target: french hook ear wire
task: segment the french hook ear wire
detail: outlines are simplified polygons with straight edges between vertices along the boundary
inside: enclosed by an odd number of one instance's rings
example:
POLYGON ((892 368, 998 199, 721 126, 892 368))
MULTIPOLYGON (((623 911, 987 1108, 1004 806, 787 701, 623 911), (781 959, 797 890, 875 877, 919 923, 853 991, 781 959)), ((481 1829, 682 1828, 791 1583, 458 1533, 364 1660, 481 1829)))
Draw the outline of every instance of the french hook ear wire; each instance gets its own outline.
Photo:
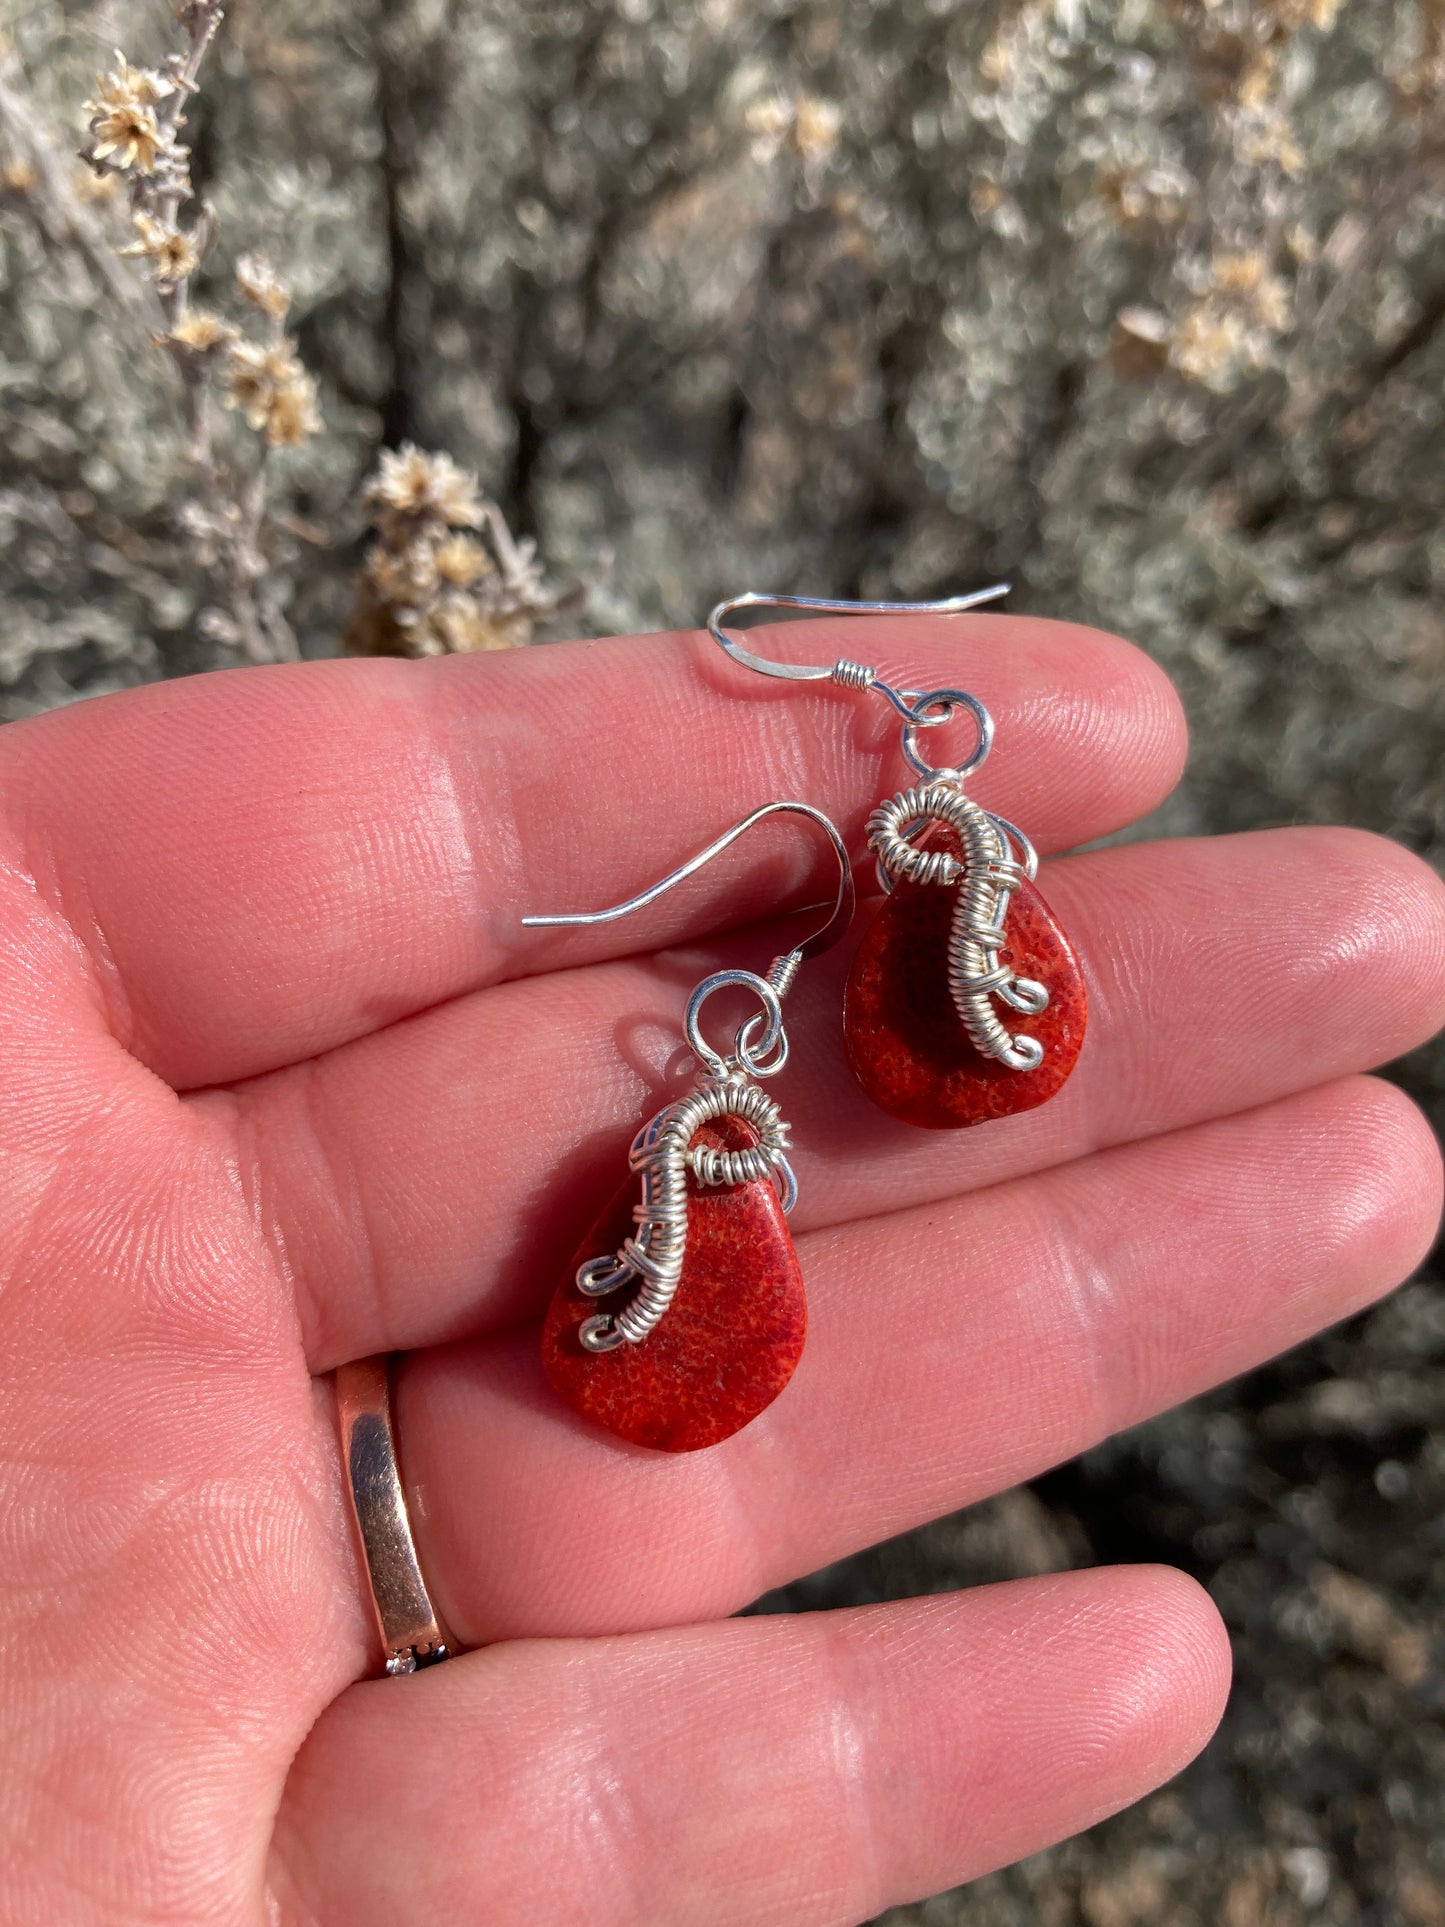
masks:
POLYGON ((918 714, 914 692, 897 690, 879 678, 875 669, 843 657, 831 665, 805 665, 774 662, 747 649, 736 635, 728 633, 727 623, 739 613, 761 611, 796 611, 812 614, 870 615, 961 614, 1009 594, 1009 583, 998 583, 979 590, 934 601, 906 602, 840 600, 781 595, 749 591, 720 602, 710 613, 706 627, 730 659, 758 673, 788 681, 832 681, 844 687, 877 690, 900 712, 906 722, 919 726, 938 719, 918 714))
POLYGON ((761 674, 788 681, 828 681, 845 688, 877 692, 903 719, 902 749, 909 763, 926 780, 946 780, 957 784, 977 770, 991 751, 994 723, 984 705, 971 692, 954 688, 925 691, 897 688, 884 681, 873 667, 843 657, 831 665, 779 664, 748 650, 727 628, 728 621, 741 612, 792 610, 815 614, 958 614, 1006 596, 1011 585, 998 583, 976 591, 928 602, 851 601, 747 592, 718 604, 708 617, 707 629, 731 659, 761 674), (947 766, 932 767, 918 752, 918 730, 934 728, 950 721, 961 708, 972 717, 976 731, 976 743, 967 758, 947 766))
POLYGON ((632 898, 602 911, 524 916, 520 921, 527 928, 586 927, 617 921, 648 906, 700 870, 760 822, 773 815, 786 813, 806 817, 823 831, 838 863, 839 877, 835 898, 827 921, 774 964, 769 978, 781 975, 785 979, 772 985, 779 997, 786 993, 801 963, 830 949, 846 932, 856 907, 856 892, 849 855, 839 830, 823 812, 803 802, 777 801, 755 809, 673 871, 632 898))

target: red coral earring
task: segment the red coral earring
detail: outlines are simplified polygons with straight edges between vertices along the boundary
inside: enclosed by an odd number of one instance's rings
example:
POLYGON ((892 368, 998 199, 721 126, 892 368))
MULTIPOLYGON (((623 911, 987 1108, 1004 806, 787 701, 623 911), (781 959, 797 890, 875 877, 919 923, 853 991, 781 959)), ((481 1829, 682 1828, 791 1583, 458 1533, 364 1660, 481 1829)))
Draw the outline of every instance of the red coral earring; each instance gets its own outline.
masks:
POLYGON ((687 1005, 683 1031, 700 1067, 696 1090, 658 1112, 636 1135, 628 1157, 632 1178, 584 1239, 576 1267, 554 1293, 541 1338, 544 1368, 554 1388, 580 1412, 625 1440, 667 1451, 689 1451, 719 1443, 755 1418, 786 1387, 801 1354, 807 1322, 803 1282, 786 1221, 798 1192, 787 1156, 789 1128, 758 1082, 781 1071, 789 1055, 781 1003, 803 962, 832 946, 852 922, 854 889, 847 849, 831 820, 805 803, 774 802, 751 813, 661 882, 606 912, 524 917, 529 927, 584 926, 617 920, 653 902, 771 814, 803 815, 824 829, 839 865, 839 883, 828 922, 771 966, 764 978, 742 969, 721 970, 699 982, 687 1005), (762 1006, 740 1026, 726 1056, 702 1038, 699 1017, 709 997, 728 986, 750 991, 762 1006))
POLYGON ((1007 592, 1000 586, 934 603, 874 603, 746 594, 721 603, 709 617, 709 631, 732 659, 763 674, 796 681, 827 681, 880 694, 902 716, 902 753, 921 781, 877 807, 868 823, 868 839, 887 900, 863 938, 849 978, 844 1003, 845 1042, 851 1066, 865 1093, 885 1111, 911 1124, 935 1128, 960 1127, 1030 1109, 1054 1095, 1073 1070, 1086 1030, 1086 992, 1076 955, 1036 887, 1038 856, 1020 829, 966 797, 963 786, 991 751, 995 725, 981 702, 966 690, 896 690, 867 666, 844 659, 830 666, 779 664, 753 654, 724 625, 742 610, 781 609, 840 614, 960 613, 1007 592), (977 737, 969 757, 956 765, 932 767, 918 753, 918 732, 950 722, 962 712, 972 720, 977 737))

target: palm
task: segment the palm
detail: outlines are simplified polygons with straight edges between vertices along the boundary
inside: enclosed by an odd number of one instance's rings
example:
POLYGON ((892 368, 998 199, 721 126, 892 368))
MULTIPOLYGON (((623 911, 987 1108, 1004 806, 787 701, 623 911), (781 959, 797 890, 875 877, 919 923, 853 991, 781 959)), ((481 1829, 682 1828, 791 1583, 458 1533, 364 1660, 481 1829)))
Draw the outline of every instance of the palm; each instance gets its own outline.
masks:
MULTIPOLYGON (((849 835, 901 775, 888 726, 845 697, 759 691, 690 641, 649 638, 466 663, 329 665, 171 684, 12 727, 0 745, 0 926, 4 979, 3 1505, 6 1919, 262 1922, 270 1892, 281 1921, 847 1922, 1016 1856, 1134 1797, 1189 1757, 1218 1714, 1227 1662, 1209 1603, 1175 1574, 1105 1570, 854 1614, 716 1623, 766 1586, 1016 1480, 1292 1342, 1397 1282, 1432 1234, 1439 1173, 1425 1126, 1393 1089, 1351 1075, 1419 1041, 1445 1014, 1442 890, 1412 858, 1352 833, 1295 832, 1099 852, 1056 865, 1047 888, 1089 969, 1094 1027, 1076 1078, 1045 1110, 964 1136, 912 1132, 868 1110, 841 1069, 833 958, 803 977, 789 1007, 795 1058, 778 1088, 799 1149, 798 1243, 814 1312, 809 1349, 792 1387, 757 1423, 717 1450, 677 1459, 630 1450, 574 1421, 544 1387, 529 1327, 666 1078, 684 992, 718 956, 757 965, 765 936, 706 937, 806 894, 812 849, 779 827, 633 923, 563 939, 521 933, 524 911, 599 906, 644 883, 760 800, 796 794, 831 811, 849 835), (326 1373, 344 1358, 405 1349, 396 1416, 425 1572, 468 1656, 410 1680, 366 1683, 371 1638, 342 1508, 326 1373)), ((846 636, 913 683, 971 684, 998 715, 1001 745, 977 790, 1049 850, 1096 837, 1151 808, 1178 773, 1180 725, 1159 676, 1127 646, 1057 625, 981 618, 846 636)))

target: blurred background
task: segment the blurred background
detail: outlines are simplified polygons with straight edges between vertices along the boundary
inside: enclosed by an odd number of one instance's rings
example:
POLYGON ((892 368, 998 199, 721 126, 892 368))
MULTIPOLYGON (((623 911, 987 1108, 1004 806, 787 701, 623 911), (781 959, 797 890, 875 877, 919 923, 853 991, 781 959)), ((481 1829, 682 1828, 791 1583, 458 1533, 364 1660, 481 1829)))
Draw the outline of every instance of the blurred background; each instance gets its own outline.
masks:
MULTIPOLYGON (((1445 847, 1445 473, 1439 456, 1445 371, 1445 4, 1440 0, 699 0, 511 0, 237 0, 210 46, 213 6, 0 1, 0 702, 11 717, 167 673, 348 647, 416 653, 695 623, 719 595, 747 586, 914 598, 1008 576, 1014 609, 1082 619, 1133 636, 1175 676, 1194 725, 1190 773, 1149 835, 1341 818, 1395 835, 1438 862, 1445 847)), ((1445 1304, 1433 1272, 1355 1323, 1016 1492, 800 1583, 763 1608, 805 1610, 1122 1558, 1177 1563, 1208 1585, 1234 1632, 1239 1680, 1221 1737, 1180 1780, 1127 1814, 1008 1872, 886 1918, 936 1927, 1330 1924, 1445 1927, 1445 1304)), ((1437 1047, 1394 1071, 1440 1119, 1445 1061, 1437 1047)))

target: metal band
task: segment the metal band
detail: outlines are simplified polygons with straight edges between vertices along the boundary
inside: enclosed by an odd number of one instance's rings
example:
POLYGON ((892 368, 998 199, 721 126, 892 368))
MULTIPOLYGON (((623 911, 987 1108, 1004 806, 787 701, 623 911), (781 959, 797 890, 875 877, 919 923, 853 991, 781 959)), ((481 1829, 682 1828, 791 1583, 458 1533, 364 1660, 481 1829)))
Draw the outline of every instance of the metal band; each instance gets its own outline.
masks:
POLYGON ((372 1604, 385 1655, 385 1673, 394 1676, 448 1659, 450 1652, 420 1571, 398 1466, 390 1415, 388 1360, 382 1355, 339 1366, 335 1382, 345 1483, 369 1579, 372 1604))

